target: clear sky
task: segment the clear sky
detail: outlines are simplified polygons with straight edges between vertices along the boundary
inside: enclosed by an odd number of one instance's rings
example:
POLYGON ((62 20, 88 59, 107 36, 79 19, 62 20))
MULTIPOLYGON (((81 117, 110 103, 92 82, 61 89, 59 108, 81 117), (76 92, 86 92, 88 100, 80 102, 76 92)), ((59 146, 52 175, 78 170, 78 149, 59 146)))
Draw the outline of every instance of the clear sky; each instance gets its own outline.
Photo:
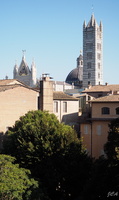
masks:
POLYGON ((119 84, 119 14, 119 0, 0 0, 0 79, 4 79, 7 74, 9 78, 13 78, 13 68, 16 61, 19 66, 22 58, 22 50, 26 50, 25 56, 28 66, 31 66, 32 60, 35 60, 37 71, 37 79, 44 73, 49 73, 56 81, 64 81, 70 71, 76 67, 76 60, 82 48, 83 38, 83 23, 85 19, 87 24, 91 17, 92 11, 92 4, 93 6, 93 12, 98 24, 102 21, 103 27, 103 56, 104 78, 104 83, 107 82, 110 84, 119 84))

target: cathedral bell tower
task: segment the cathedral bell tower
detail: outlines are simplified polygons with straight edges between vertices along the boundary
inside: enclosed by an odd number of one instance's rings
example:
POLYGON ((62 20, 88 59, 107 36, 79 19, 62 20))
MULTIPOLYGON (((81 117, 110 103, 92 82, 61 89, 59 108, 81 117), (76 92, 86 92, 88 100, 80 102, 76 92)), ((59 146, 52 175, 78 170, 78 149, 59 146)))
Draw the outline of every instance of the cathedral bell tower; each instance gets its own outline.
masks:
POLYGON ((83 88, 89 87, 87 86, 90 85, 94 85, 103 84, 103 46, 102 48, 103 42, 102 44, 103 36, 103 30, 101 21, 99 26, 95 19, 93 13, 88 24, 86 26, 86 22, 84 20, 83 29, 83 88))

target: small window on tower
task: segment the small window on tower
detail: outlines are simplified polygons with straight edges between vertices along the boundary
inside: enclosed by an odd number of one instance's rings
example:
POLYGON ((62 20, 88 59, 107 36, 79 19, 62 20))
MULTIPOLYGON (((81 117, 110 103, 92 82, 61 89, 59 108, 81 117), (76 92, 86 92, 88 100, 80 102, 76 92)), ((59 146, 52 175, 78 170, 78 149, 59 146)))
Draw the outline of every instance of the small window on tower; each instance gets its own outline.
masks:
POLYGON ((100 79, 100 73, 98 73, 98 79, 100 79))
POLYGON ((86 46, 86 50, 92 50, 93 48, 93 43, 87 43, 86 46))
POLYGON ((91 39, 93 35, 92 36, 92 32, 87 32, 86 38, 89 39, 91 39))
POLYGON ((88 52, 87 55, 87 59, 92 59, 92 52, 88 52))
POLYGON ((101 50, 101 44, 99 43, 97 43, 97 50, 101 50))
POLYGON ((91 77, 91 73, 89 71, 88 75, 88 79, 92 78, 91 77))
POLYGON ((100 63, 98 63, 98 69, 100 69, 100 63))
POLYGON ((90 69, 91 67, 91 62, 88 62, 87 64, 87 68, 90 69))
POLYGON ((100 60, 101 58, 101 54, 99 52, 97 55, 97 59, 100 60))

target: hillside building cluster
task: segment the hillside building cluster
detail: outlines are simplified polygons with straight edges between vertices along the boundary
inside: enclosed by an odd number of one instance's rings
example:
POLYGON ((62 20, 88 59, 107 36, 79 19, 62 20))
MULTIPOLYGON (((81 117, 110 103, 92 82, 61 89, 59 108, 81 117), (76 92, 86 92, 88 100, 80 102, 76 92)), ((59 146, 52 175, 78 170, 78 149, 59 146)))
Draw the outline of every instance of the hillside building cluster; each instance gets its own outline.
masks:
POLYGON ((88 153, 93 157, 97 158, 101 155, 104 155, 103 147, 107 140, 108 132, 108 125, 111 121, 119 116, 119 85, 108 85, 107 83, 103 85, 103 51, 102 43, 103 33, 102 22, 98 25, 93 14, 88 24, 84 21, 83 28, 83 56, 81 51, 77 60, 77 64, 76 68, 71 71, 66 78, 65 82, 55 81, 51 80, 48 74, 43 74, 41 80, 36 80, 36 67, 34 61, 32 64, 30 69, 27 64, 25 59, 25 55, 23 55, 21 63, 19 67, 16 64, 13 71, 13 79, 0 80, 0 127, 0 146, 2 146, 2 142, 3 136, 10 126, 13 126, 16 120, 29 111, 34 110, 46 110, 56 115, 59 121, 74 127, 77 132, 78 136, 83 138, 83 142, 86 148, 88 153))

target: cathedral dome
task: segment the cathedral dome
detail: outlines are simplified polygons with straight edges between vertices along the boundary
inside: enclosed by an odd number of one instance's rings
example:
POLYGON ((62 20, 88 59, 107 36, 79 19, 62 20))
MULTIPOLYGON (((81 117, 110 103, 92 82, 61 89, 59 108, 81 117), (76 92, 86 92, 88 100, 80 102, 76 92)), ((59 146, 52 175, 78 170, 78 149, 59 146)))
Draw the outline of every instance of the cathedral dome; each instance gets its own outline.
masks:
POLYGON ((76 86, 82 87, 83 77, 83 57, 81 53, 77 59, 77 67, 72 70, 68 75, 65 81, 66 83, 73 84, 76 86))
POLYGON ((81 84, 82 80, 81 76, 82 72, 81 68, 77 67, 78 68, 73 69, 68 75, 65 82, 70 83, 68 84, 72 84, 72 82, 75 86, 79 86, 81 84))

